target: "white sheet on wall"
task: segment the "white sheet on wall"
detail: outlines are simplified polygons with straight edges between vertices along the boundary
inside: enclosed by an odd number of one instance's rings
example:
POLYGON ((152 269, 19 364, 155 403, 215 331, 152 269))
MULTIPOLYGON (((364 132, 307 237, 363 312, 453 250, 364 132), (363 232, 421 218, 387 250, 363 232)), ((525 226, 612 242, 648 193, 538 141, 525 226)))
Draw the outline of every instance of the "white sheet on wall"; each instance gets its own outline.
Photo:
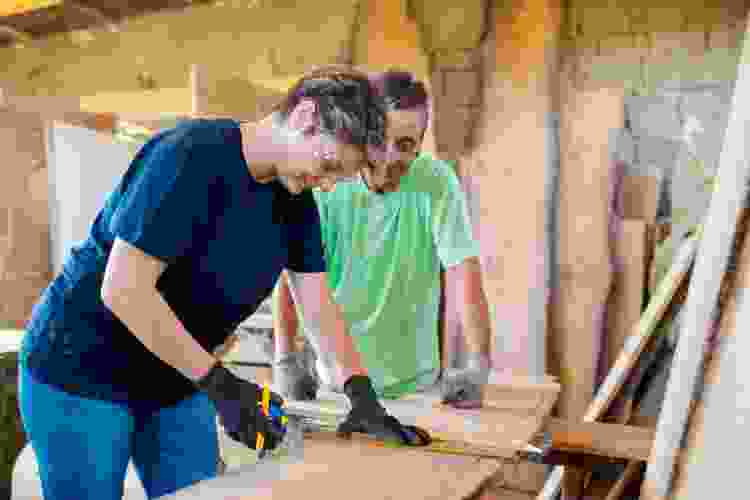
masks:
POLYGON ((50 191, 50 211, 52 262, 55 274, 59 273, 71 246, 87 237, 92 223, 108 194, 115 186, 128 167, 131 155, 127 145, 114 142, 109 136, 84 128, 65 125, 57 123, 47 129, 49 135, 48 148, 50 191))

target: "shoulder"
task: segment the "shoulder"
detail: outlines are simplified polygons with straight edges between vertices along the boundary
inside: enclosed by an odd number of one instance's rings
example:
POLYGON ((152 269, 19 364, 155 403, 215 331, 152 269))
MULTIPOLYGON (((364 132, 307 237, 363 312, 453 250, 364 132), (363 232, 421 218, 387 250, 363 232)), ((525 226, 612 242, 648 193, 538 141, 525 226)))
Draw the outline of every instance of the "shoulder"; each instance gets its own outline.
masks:
POLYGON ((418 190, 435 194, 454 191, 460 187, 454 168, 450 163, 435 157, 429 153, 421 153, 412 163, 408 176, 411 185, 418 190))
POLYGON ((337 184, 333 190, 326 192, 316 188, 313 192, 316 203, 321 207, 342 203, 346 204, 350 203, 356 198, 362 196, 357 193, 369 192, 360 180, 355 182, 342 182, 337 184))
POLYGON ((427 180, 441 182, 446 182, 456 177, 454 169, 450 163, 435 157, 429 153, 420 153, 420 155, 413 161, 408 175, 413 178, 418 182, 427 180))
POLYGON ((209 150, 214 151, 217 146, 234 144, 241 145, 241 139, 239 127, 237 121, 226 119, 190 119, 182 122, 158 136, 165 145, 190 151, 209 150))
POLYGON ((160 132, 152 137, 136 158, 137 162, 157 168, 161 175, 168 177, 177 176, 181 177, 200 178, 204 181, 219 174, 225 168, 216 168, 229 164, 231 159, 237 156, 237 148, 241 148, 241 137, 237 123, 231 120, 190 119, 182 122, 171 128, 160 132))

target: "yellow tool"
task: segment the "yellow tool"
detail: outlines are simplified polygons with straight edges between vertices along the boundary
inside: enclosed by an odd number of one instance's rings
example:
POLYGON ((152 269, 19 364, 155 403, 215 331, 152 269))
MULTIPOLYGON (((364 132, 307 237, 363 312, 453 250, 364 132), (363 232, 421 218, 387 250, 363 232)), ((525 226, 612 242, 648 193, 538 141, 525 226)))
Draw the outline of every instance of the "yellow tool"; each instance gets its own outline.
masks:
MULTIPOLYGON (((273 425, 280 426, 283 432, 287 425, 289 420, 283 409, 271 404, 270 395, 270 390, 268 384, 264 384, 261 400, 258 403, 261 407, 263 414, 270 419, 273 425)), ((259 454, 259 458, 262 458, 265 454, 264 446, 265 442, 265 438, 263 433, 258 432, 256 435, 256 450, 259 454)))
MULTIPOLYGON (((262 395, 262 400, 257 404, 261 405, 264 415, 268 417, 269 416, 270 396, 270 391, 268 385, 264 383, 262 395)), ((263 450, 264 444, 264 435, 258 431, 256 439, 256 450, 263 450)))

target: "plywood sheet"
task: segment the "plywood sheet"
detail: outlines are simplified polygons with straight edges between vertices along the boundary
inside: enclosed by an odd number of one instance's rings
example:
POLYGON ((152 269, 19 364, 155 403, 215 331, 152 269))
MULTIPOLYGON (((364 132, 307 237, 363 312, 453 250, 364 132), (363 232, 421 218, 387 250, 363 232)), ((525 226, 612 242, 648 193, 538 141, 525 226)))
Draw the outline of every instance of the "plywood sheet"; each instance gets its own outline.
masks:
POLYGON ((248 466, 215 479, 203 482, 164 498, 174 500, 206 499, 263 500, 336 499, 378 500, 389 499, 430 499, 461 500, 474 494, 482 482, 500 467, 496 460, 426 453, 420 450, 407 448, 393 449, 373 446, 362 440, 343 440, 331 434, 317 434, 305 440, 303 461, 280 463, 268 461, 255 466, 248 466))

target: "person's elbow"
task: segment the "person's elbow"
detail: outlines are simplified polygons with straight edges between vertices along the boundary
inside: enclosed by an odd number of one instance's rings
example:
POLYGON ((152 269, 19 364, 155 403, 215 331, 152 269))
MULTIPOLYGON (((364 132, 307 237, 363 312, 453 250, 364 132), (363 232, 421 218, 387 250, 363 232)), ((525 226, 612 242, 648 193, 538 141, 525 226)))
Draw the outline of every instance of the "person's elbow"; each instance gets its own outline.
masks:
POLYGON ((100 292, 100 296, 104 305, 117 316, 127 313, 127 309, 137 304, 139 300, 150 292, 154 292, 156 282, 164 267, 160 261, 144 253, 137 248, 119 239, 114 244, 108 260, 100 292))

